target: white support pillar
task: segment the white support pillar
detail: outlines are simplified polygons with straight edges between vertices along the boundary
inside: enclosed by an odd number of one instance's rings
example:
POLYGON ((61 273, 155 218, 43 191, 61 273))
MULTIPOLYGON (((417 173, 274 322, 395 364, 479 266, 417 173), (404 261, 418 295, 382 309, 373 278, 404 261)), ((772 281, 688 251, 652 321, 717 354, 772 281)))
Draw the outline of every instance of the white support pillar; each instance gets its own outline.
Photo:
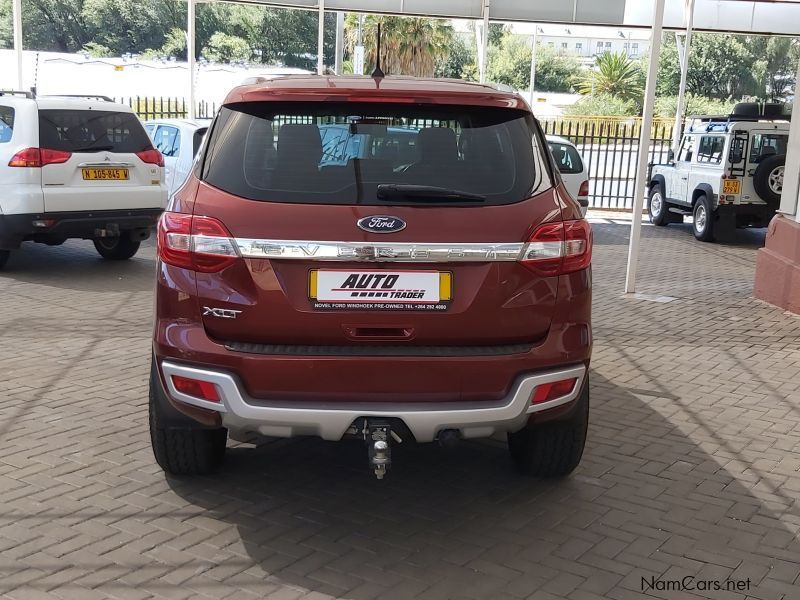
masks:
POLYGON ((196 0, 187 0, 187 61, 189 81, 189 91, 188 96, 187 119, 193 119, 196 117, 195 78, 195 59, 196 37, 195 8, 196 0))
POLYGON ((643 201, 646 180, 655 95, 658 65, 660 54, 664 12, 665 0, 654 0, 655 4, 654 20, 651 32, 651 49, 646 82, 644 103, 638 151, 638 160, 634 192, 633 215, 631 228, 625 288, 625 293, 634 293, 635 289, 641 232, 643 201))
POLYGON ((691 43, 693 27, 694 9, 695 0, 685 0, 684 7, 684 19, 686 24, 686 28, 684 44, 682 53, 676 33, 676 44, 678 44, 679 55, 681 71, 681 75, 677 101, 676 115, 673 136, 672 150, 677 154, 680 141, 680 136, 683 122, 684 102, 689 64, 691 43))
MULTIPOLYGON (((780 206, 779 211, 789 217, 800 223, 800 118, 796 117, 791 122, 788 147, 785 166, 780 206)), ((793 115, 800 115, 800 94, 795 94, 792 110, 793 115)), ((796 81, 800 82, 800 68, 799 66, 796 81)))
POLYGON ((319 0, 318 23, 318 37, 317 44, 318 48, 317 69, 317 74, 322 75, 324 71, 324 0, 319 0))
POLYGON ((534 31, 532 39, 532 54, 530 72, 530 84, 529 103, 533 108, 534 100, 535 79, 536 71, 536 54, 538 38, 538 24, 534 23, 534 31))
POLYGON ((16 69, 16 82, 14 90, 23 90, 23 49, 22 26, 22 15, 21 0, 12 0, 13 44, 13 48, 15 57, 16 69))
POLYGON ((483 19, 479 53, 480 83, 485 83, 486 79, 489 29, 490 0, 484 0, 483 5, 483 19))
POLYGON ((336 16, 337 17, 336 24, 335 58, 335 66, 334 70, 337 75, 341 75, 343 66, 344 36, 344 12, 340 11, 337 11, 336 16))

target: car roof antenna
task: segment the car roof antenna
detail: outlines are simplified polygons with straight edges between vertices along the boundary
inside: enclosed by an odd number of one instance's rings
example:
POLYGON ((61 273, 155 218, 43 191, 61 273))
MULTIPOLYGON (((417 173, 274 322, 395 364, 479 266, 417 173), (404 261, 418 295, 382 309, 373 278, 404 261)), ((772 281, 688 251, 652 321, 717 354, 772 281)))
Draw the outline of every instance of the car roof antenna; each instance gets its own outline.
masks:
POLYGON ((371 75, 372 78, 384 78, 385 74, 381 68, 381 24, 382 23, 378 22, 377 27, 377 37, 376 66, 374 70, 371 75))

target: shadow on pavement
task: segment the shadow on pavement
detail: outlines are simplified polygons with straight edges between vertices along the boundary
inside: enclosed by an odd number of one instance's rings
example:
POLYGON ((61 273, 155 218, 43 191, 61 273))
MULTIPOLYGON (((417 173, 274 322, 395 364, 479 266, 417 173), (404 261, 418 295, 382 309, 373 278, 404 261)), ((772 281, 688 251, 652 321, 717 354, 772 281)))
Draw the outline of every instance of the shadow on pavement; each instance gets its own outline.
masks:
MULTIPOLYGON (((523 598, 541 589, 556 597, 629 598, 641 596, 642 576, 752 579, 751 597, 782 597, 778 592, 766 593, 776 582, 762 579, 770 572, 770 559, 759 554, 761 540, 771 539, 788 545, 794 537, 764 503, 652 405, 670 401, 649 390, 628 391, 593 373, 591 427, 584 461, 573 476, 561 481, 535 481, 514 474, 503 443, 464 443, 453 452, 431 445, 394 446, 394 466, 385 481, 376 481, 367 469, 365 448, 359 442, 335 444, 312 439, 271 442, 254 449, 232 448, 222 472, 208 479, 169 479, 169 486, 185 500, 208 511, 210 517, 236 524, 247 560, 240 568, 278 585, 313 590, 343 598, 523 598)), ((708 595, 696 591, 697 597, 745 598, 741 594, 708 595)))
POLYGON ((91 241, 83 240, 71 240, 60 246, 51 246, 30 242, 23 243, 20 249, 13 251, 8 262, 0 272, 0 280, 10 280, 84 292, 146 291, 153 288, 155 279, 154 264, 154 242, 152 238, 143 243, 139 253, 128 261, 105 260, 98 255, 91 241))

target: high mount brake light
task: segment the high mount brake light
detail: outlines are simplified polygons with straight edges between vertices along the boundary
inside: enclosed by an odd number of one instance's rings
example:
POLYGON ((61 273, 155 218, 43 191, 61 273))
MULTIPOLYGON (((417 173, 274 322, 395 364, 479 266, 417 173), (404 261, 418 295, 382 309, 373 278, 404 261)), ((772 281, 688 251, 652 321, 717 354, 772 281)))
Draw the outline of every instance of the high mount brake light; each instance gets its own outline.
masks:
POLYGON ((11 158, 8 164, 11 167, 42 167, 51 164, 61 164, 67 162, 71 157, 73 153, 65 151, 43 148, 30 147, 19 151, 11 158))
POLYGON ((592 232, 590 224, 584 219, 543 224, 536 229, 523 249, 521 263, 528 268, 537 273, 544 276, 554 276, 567 274, 585 269, 591 264, 592 246, 592 232))
POLYGON ((239 256, 237 245, 230 233, 220 221, 209 217, 170 212, 165 212, 159 220, 157 240, 159 258, 167 264, 200 272, 218 272, 235 262, 239 256))

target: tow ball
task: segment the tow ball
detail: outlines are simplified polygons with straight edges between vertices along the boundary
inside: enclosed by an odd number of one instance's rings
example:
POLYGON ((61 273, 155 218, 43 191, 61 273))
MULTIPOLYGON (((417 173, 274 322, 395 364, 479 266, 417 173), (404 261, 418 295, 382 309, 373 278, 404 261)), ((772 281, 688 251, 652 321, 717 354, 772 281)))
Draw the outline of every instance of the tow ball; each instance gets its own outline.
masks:
POLYGON ((369 464, 377 479, 382 480, 386 474, 388 469, 391 464, 391 452, 390 441, 393 439, 399 443, 403 441, 396 432, 392 431, 388 423, 379 421, 365 421, 362 431, 364 439, 367 444, 369 464))

